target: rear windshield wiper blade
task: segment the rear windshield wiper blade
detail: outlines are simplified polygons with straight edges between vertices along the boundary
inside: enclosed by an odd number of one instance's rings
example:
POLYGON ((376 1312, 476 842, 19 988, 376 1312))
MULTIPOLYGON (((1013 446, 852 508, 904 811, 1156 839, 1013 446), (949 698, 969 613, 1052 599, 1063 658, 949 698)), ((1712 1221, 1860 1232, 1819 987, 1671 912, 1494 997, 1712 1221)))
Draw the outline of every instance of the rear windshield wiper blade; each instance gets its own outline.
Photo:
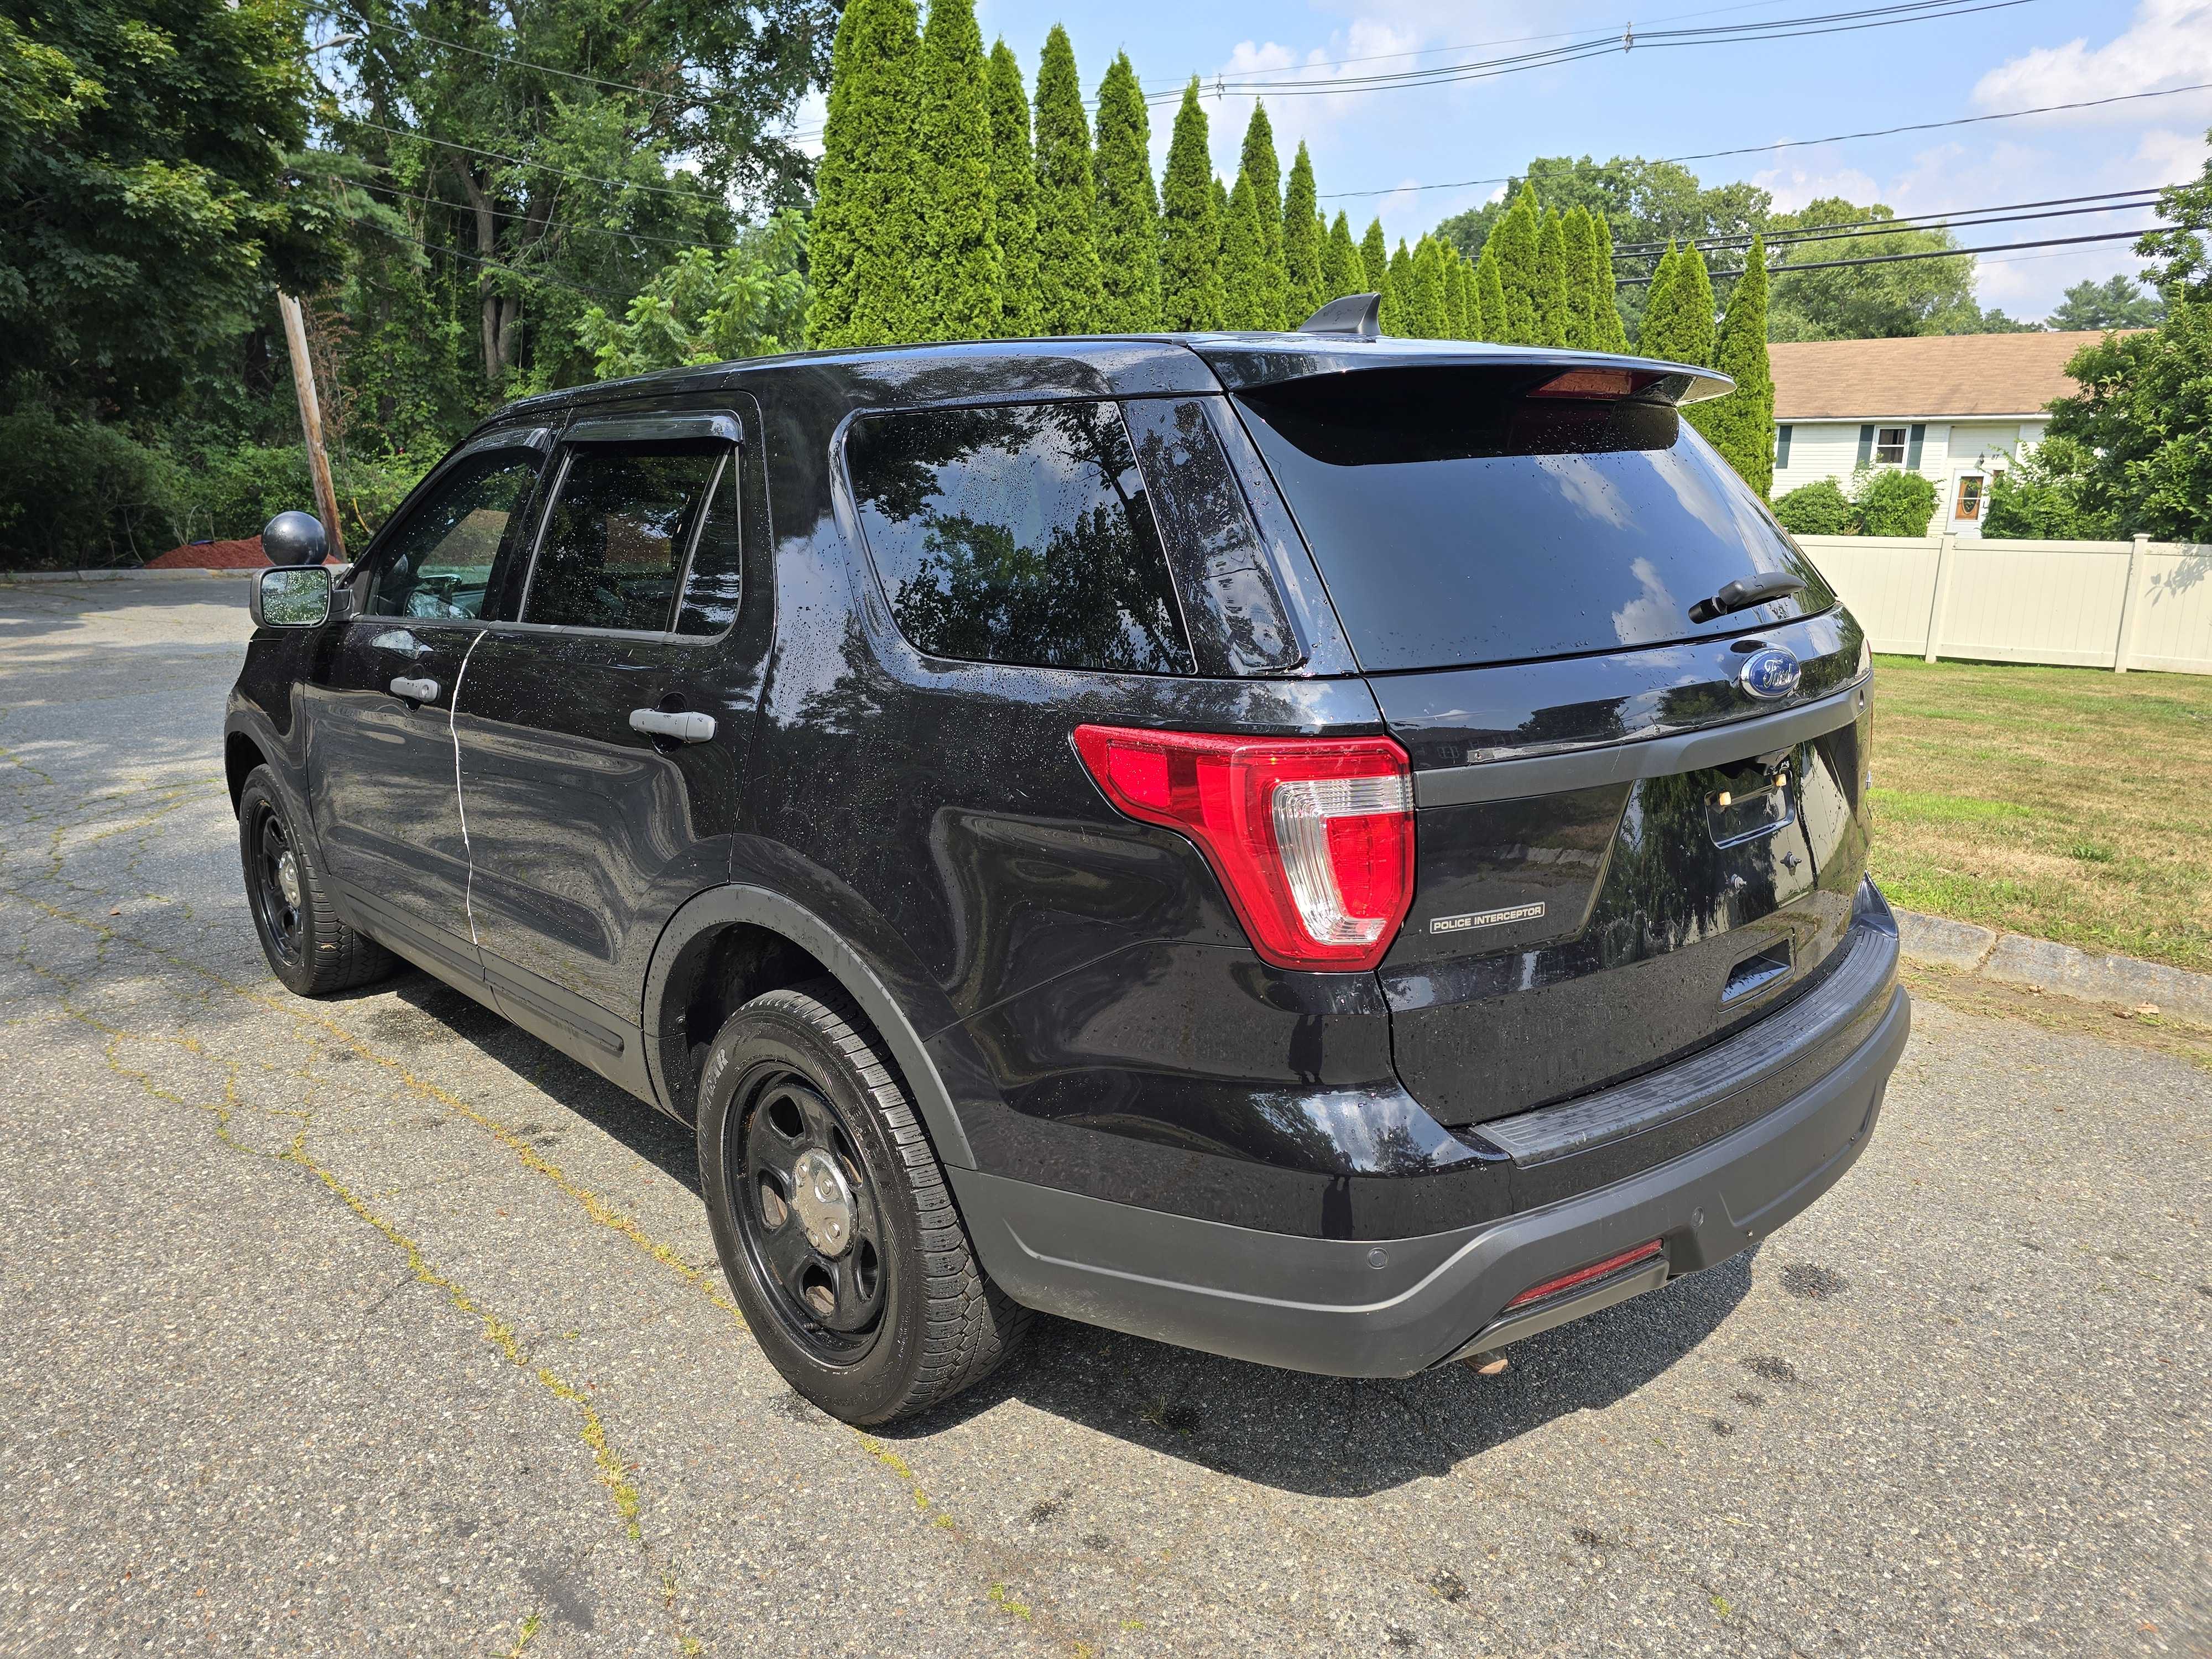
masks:
POLYGON ((1698 624, 1767 601, 1806 590, 1807 583, 1802 579, 1783 573, 1768 573, 1748 578, 1740 578, 1725 584, 1711 597, 1699 600, 1688 608, 1689 620, 1698 624))

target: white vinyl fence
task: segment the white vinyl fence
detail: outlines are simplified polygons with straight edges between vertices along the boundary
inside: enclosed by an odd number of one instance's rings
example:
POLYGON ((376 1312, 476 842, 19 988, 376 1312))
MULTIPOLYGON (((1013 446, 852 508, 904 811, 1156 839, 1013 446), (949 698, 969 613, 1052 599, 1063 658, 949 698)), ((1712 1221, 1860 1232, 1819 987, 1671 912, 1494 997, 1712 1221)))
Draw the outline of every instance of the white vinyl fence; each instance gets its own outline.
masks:
POLYGON ((1876 652, 1998 661, 2212 674, 2212 546, 2151 543, 2146 536, 2124 543, 1976 539, 1947 535, 1936 538, 1800 537, 1802 546, 1871 635, 1876 652))

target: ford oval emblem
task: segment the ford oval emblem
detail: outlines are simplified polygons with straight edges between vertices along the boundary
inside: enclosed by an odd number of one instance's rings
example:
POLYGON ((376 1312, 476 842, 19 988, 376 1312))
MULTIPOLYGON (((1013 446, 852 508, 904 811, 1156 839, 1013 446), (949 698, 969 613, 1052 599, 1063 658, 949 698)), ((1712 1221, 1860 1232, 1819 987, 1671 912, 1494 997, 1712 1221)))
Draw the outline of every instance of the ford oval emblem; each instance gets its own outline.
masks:
POLYGON ((1797 690, 1802 674, 1800 663, 1791 652, 1778 647, 1765 647, 1755 652, 1745 662, 1739 674, 1740 683, 1748 695, 1765 701, 1784 698, 1797 690))

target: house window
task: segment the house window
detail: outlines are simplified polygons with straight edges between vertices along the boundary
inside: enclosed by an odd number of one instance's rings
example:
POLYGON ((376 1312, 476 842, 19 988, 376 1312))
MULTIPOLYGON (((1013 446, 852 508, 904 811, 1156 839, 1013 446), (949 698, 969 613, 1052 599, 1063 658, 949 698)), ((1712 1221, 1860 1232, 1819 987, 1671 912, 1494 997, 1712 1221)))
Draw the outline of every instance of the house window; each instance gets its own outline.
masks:
POLYGON ((1774 456, 1774 465, 1778 470, 1786 470, 1790 464, 1792 433, 1791 425, 1784 423, 1777 427, 1774 456))
POLYGON ((1983 475, 1967 474, 1959 479, 1954 518, 1959 522, 1978 521, 1983 503, 1984 482, 1983 475))
POLYGON ((1909 430, 1903 427, 1882 427, 1876 429, 1874 458, 1876 465, 1902 466, 1905 461, 1909 430))

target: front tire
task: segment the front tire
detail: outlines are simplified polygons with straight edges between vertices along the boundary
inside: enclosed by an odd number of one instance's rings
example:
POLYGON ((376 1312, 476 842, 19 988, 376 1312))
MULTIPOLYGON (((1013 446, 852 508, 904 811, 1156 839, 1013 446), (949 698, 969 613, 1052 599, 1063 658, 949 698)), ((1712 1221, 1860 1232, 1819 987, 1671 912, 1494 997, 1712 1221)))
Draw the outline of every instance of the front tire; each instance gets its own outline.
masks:
POLYGON ((373 939, 342 921, 328 902, 316 849, 287 809, 270 769, 264 765, 253 769, 238 799, 240 854, 249 906, 259 939, 271 969, 286 987, 301 996, 323 996, 374 981, 393 972, 396 959, 373 939))
POLYGON ((933 1407, 978 1382, 1014 1352, 1031 1318, 985 1277, 912 1103, 858 1008, 833 980, 765 993, 733 1013, 708 1048, 699 1091, 698 1157, 709 1221, 725 1274, 766 1357, 800 1395, 848 1424, 871 1425, 933 1407))

